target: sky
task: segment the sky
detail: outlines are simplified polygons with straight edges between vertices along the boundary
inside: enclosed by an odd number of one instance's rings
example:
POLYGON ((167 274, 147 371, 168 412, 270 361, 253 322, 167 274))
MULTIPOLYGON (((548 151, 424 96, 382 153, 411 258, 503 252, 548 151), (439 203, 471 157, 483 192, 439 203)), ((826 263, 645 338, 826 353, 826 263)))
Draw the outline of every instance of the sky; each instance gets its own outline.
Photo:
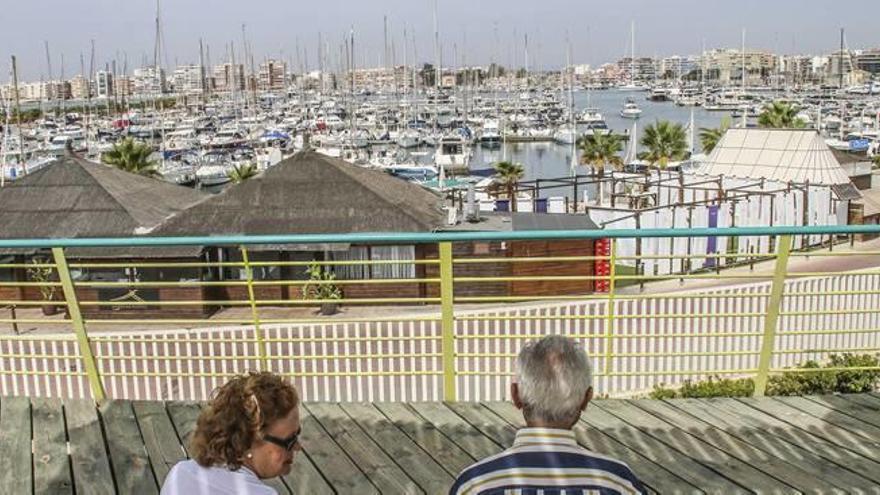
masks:
MULTIPOLYGON (((564 65, 569 39, 574 63, 595 65, 613 61, 629 53, 630 23, 635 22, 636 55, 647 56, 699 54, 701 46, 739 48, 744 28, 747 47, 785 53, 827 53, 838 48, 840 27, 845 28, 848 48, 880 47, 880 0, 601 0, 438 0, 438 20, 444 65, 485 65, 494 60, 506 66, 524 66, 525 38, 528 34, 530 69, 555 68, 564 65)), ((203 39, 213 65, 224 60, 230 42, 240 58, 243 26, 257 63, 266 57, 283 58, 298 67, 307 60, 311 69, 317 68, 319 32, 329 49, 328 64, 336 65, 344 38, 353 28, 357 66, 380 66, 383 62, 384 19, 386 15, 397 63, 403 63, 404 28, 408 34, 407 61, 433 62, 433 0, 161 0, 163 67, 199 61, 199 40, 203 39)), ((7 0, 0 13, 0 83, 7 82, 11 55, 17 56, 20 80, 38 80, 49 76, 44 44, 48 41, 53 77, 60 76, 62 56, 66 78, 90 69, 92 39, 95 46, 95 70, 115 59, 120 69, 125 60, 130 70, 154 59, 156 0, 7 0)))

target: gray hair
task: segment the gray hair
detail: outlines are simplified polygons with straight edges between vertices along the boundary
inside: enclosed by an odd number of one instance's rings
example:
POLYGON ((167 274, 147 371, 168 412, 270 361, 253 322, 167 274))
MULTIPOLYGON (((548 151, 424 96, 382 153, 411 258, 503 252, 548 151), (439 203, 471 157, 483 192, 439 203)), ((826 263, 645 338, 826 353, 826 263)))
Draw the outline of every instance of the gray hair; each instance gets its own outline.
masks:
POLYGON ((578 343, 567 337, 552 335, 529 343, 522 348, 517 359, 517 381, 520 399, 524 405, 524 414, 527 419, 539 420, 550 423, 564 423, 576 420, 580 413, 580 407, 588 389, 592 387, 592 366, 586 353, 578 343))

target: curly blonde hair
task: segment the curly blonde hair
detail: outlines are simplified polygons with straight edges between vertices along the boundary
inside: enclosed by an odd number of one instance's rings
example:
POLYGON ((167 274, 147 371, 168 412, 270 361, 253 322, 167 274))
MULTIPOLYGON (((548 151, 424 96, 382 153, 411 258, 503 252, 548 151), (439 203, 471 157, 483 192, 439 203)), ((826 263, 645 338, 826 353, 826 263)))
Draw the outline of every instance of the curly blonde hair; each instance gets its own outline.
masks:
POLYGON ((260 437, 263 430, 276 421, 288 415, 299 403, 299 397, 294 387, 280 376, 266 372, 251 372, 245 375, 237 376, 214 391, 211 401, 201 412, 190 445, 190 452, 199 465, 207 467, 224 465, 233 470, 240 469, 244 455, 260 437))

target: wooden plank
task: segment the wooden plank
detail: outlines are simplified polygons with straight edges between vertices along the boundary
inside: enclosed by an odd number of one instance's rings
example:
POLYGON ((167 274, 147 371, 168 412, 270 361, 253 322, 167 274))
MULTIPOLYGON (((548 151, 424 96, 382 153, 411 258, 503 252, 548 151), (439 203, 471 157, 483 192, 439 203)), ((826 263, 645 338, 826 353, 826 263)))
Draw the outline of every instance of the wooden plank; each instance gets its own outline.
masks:
POLYGON ((451 402, 444 404, 450 409, 461 417, 475 428, 494 440, 505 448, 512 446, 516 435, 516 429, 509 424, 490 412, 479 403, 451 402))
POLYGON ((877 453, 880 454, 880 428, 860 419, 841 412, 830 406, 802 397, 779 397, 774 399, 787 405, 809 414, 825 422, 838 426, 874 443, 877 449, 877 453))
POLYGON ((152 401, 136 401, 131 404, 134 412, 154 474, 160 486, 164 483, 165 478, 173 465, 182 460, 186 459, 186 453, 182 446, 169 416, 166 411, 164 403, 152 401))
POLYGON ((56 494, 73 493, 73 482, 68 459, 67 443, 62 402, 58 399, 33 398, 32 403, 33 447, 34 494, 56 494))
POLYGON ((199 403, 186 401, 171 401, 166 403, 166 408, 171 419, 181 445, 184 449, 187 456, 192 457, 189 453, 189 445, 192 435, 195 430, 198 417, 201 409, 199 403))
POLYGON ((823 406, 833 409, 839 413, 844 414, 880 430, 880 402, 875 406, 874 404, 864 405, 855 400, 850 400, 840 396, 830 395, 825 395, 821 396, 809 396, 804 398, 823 406))
POLYGON ((98 408, 103 421, 110 458, 115 478, 118 494, 141 494, 158 493, 158 486, 151 467, 149 458, 144 447, 144 442, 137 425, 132 407, 131 402, 122 400, 108 400, 98 408))
MULTIPOLYGON (((626 463, 631 468, 646 487, 656 493, 668 493, 691 494, 703 492, 659 464, 652 461, 596 429, 587 427, 585 423, 579 421, 573 428, 578 443, 591 451, 612 457, 626 463)), ((511 402, 488 402, 483 405, 518 429, 526 426, 521 411, 517 410, 511 402)), ((588 414, 592 408, 587 408, 588 414)))
POLYGON ((431 402, 413 402, 408 405, 420 416, 436 428, 474 459, 482 459, 502 451, 501 445, 493 439, 484 435, 470 424, 441 403, 431 402))
POLYGON ((70 447, 70 457, 73 473, 73 478, 76 494, 84 493, 100 495, 116 494, 109 457, 105 445, 101 426, 95 404, 92 400, 69 400, 64 403, 65 416, 70 447))
POLYGON ((604 401, 594 401, 581 418, 586 425, 611 437, 631 449, 638 452, 652 461, 663 466, 692 485, 698 487, 708 493, 718 494, 737 493, 751 493, 734 482, 722 476, 717 472, 672 448, 608 412, 595 405, 604 401))
MULTIPOLYGON (((313 454, 313 448, 320 448, 325 446, 317 445, 325 440, 321 438, 322 434, 326 439, 326 435, 316 423, 313 418, 309 418, 309 425, 305 424, 308 413, 304 407, 300 407, 301 426, 303 431, 300 438, 300 443, 304 450, 297 453, 290 473, 282 478, 292 493, 297 494, 331 495, 335 492, 331 486, 309 456, 313 454), (315 428, 322 431, 310 431, 315 428)), ((350 466, 350 470, 361 474, 354 466, 350 466)), ((344 453, 339 454, 345 459, 344 453)), ((332 444, 331 440, 327 439, 326 441, 332 444)), ((367 484, 370 483, 364 479, 367 484)))
POLYGON ((324 403, 306 404, 310 412, 332 438, 345 452, 369 479, 381 493, 422 493, 420 487, 400 469, 338 405, 324 403))
POLYGON ((30 403, 27 397, 4 397, 0 403, 0 493, 9 494, 31 493, 33 478, 31 451, 31 433, 32 429, 30 403))
MULTIPOLYGON (((367 477, 361 472, 312 415, 306 407, 301 407, 300 411, 302 427, 302 443, 304 451, 295 459, 294 470, 287 480, 289 484, 292 478, 297 478, 300 463, 304 461, 299 457, 306 457, 319 470, 319 476, 340 493, 378 493, 367 477)), ((294 483, 290 486, 296 493, 310 493, 303 488, 311 488, 311 484, 320 488, 320 484, 316 481, 305 486, 301 486, 294 483)))
MULTIPOLYGON (((746 414, 730 412, 728 406, 722 400, 717 407, 695 399, 679 399, 664 402, 669 405, 730 434, 774 456, 796 465, 837 486, 855 492, 875 486, 876 483, 824 458, 813 451, 815 447, 808 443, 792 443, 789 438, 772 434, 774 426, 770 423, 764 423, 752 419, 746 414)), ((752 411, 757 415, 765 416, 757 411, 752 411)), ((775 419, 767 416, 768 421, 775 419)), ((820 449, 825 450, 821 445, 820 449)))
POLYGON ((453 477, 448 472, 377 409, 371 404, 346 403, 341 405, 342 409, 367 433, 398 466, 428 494, 447 493, 454 481, 453 477))
POLYGON ((770 414, 751 407, 737 400, 721 399, 698 399, 711 407, 721 408, 740 417, 742 421, 746 422, 753 427, 760 428, 765 435, 778 437, 801 448, 818 455, 842 468, 847 469, 876 482, 880 482, 880 463, 876 462, 848 449, 841 447, 824 436, 818 436, 795 427, 770 414))
POLYGON ((701 421, 661 401, 651 400, 637 400, 627 402, 696 437, 722 451, 805 493, 844 493, 838 487, 814 475, 809 471, 787 462, 743 441, 732 435, 707 423, 701 421))
POLYGON ((826 439, 830 442, 876 461, 880 459, 880 444, 872 442, 861 436, 841 427, 802 411, 779 400, 736 399, 753 408, 760 410, 777 418, 790 425, 826 439))
POLYGON ((751 490, 766 493, 794 493, 797 491, 790 486, 715 447, 699 438, 659 418, 640 409, 625 401, 614 400, 596 401, 596 405, 663 443, 743 486, 751 490))
POLYGON ((846 400, 874 410, 876 411, 880 411, 880 399, 873 397, 868 394, 843 394, 836 396, 846 400))
POLYGON ((456 476, 467 467, 477 461, 468 454, 450 439, 443 434, 439 429, 416 414, 410 407, 402 403, 376 403, 375 406, 399 429, 426 452, 452 476, 456 476))

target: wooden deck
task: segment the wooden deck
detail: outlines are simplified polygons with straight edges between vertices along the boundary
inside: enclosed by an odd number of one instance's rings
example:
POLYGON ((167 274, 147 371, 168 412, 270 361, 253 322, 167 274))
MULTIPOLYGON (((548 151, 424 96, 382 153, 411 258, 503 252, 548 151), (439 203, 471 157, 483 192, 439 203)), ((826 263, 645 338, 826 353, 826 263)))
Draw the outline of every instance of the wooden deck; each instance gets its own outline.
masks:
MULTIPOLYGON (((880 394, 799 398, 638 401, 607 400, 593 402, 576 428, 577 438, 585 447, 625 460, 649 487, 659 493, 880 493, 880 394)), ((509 447, 523 419, 508 403, 410 403, 344 404, 313 403, 304 407, 303 447, 290 476, 270 482, 281 493, 327 494, 332 493, 445 493, 455 474, 474 461, 509 447)), ((188 456, 185 447, 201 408, 197 403, 108 401, 96 408, 90 401, 62 401, 50 399, 0 398, 0 493, 156 494, 172 465, 188 456)))

